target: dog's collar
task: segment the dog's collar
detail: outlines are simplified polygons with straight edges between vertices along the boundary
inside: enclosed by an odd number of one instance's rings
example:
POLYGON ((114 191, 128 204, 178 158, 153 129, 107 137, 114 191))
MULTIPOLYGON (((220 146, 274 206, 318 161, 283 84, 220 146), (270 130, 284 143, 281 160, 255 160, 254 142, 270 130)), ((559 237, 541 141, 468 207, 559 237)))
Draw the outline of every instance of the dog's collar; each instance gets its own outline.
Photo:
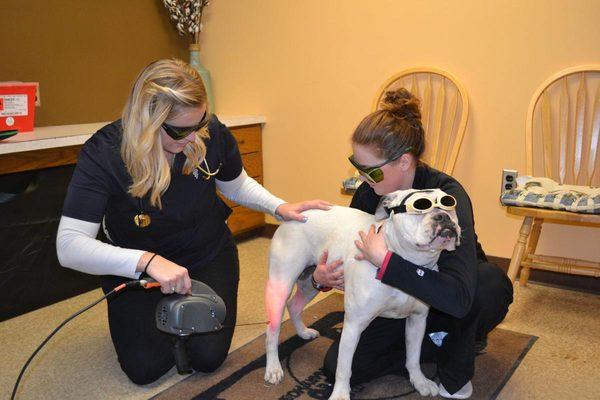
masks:
POLYGON ((406 205, 406 201, 412 196, 419 193, 429 193, 435 191, 431 189, 426 189, 424 190, 420 190, 410 193, 404 198, 400 204, 400 205, 392 207, 384 207, 384 209, 389 216, 393 210, 394 213, 406 213, 407 209, 406 205))

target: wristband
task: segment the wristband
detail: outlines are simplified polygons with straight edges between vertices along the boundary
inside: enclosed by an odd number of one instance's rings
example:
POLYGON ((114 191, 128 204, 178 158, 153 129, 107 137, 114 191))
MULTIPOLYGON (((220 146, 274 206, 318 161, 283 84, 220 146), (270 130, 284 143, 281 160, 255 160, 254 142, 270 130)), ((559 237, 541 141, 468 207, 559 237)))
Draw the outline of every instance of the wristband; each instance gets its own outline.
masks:
POLYGON ((155 252, 146 264, 143 270, 142 274, 148 275, 147 274, 147 269, 151 262, 157 255, 155 252))
POLYGON ((314 275, 315 274, 311 273, 311 282, 313 287, 317 290, 322 292, 326 292, 331 290, 332 288, 321 285, 314 280, 314 275))

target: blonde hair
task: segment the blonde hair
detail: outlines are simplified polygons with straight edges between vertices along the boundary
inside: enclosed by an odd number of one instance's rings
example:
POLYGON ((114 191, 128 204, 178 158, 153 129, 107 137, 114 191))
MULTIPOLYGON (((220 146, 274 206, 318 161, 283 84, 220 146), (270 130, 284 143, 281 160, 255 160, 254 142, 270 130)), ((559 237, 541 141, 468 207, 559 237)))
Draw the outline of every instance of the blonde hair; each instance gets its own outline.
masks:
MULTIPOLYGON (((142 198, 150 191, 150 205, 162 208, 161 197, 169 187, 171 176, 169 162, 164 153, 160 133, 161 126, 166 120, 179 116, 184 108, 207 105, 207 94, 201 78, 197 71, 184 61, 173 59, 155 61, 146 67, 137 77, 122 114, 123 135, 120 152, 132 181, 128 193, 134 197, 142 198)), ((208 129, 202 129, 196 133, 194 141, 187 144, 183 151, 186 157, 182 173, 189 174, 203 160, 206 154, 204 139, 209 137, 208 129)))
POLYGON ((425 133, 421 122, 420 103, 418 99, 404 87, 396 90, 386 92, 385 96, 380 105, 380 109, 366 116, 357 127, 352 136, 352 142, 358 144, 372 147, 378 152, 378 156, 388 159, 397 155, 399 151, 413 154, 416 160, 423 154, 425 147, 425 133))

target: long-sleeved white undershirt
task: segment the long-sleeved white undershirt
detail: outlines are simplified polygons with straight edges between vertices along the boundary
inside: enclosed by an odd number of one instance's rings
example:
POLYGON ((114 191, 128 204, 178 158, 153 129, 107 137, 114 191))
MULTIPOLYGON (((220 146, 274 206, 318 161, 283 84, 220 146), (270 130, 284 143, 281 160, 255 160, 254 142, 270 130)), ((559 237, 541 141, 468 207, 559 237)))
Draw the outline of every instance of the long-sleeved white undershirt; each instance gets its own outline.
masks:
MULTIPOLYGON (((83 272, 98 275, 114 275, 137 279, 141 273, 135 271, 140 258, 145 251, 141 250, 123 248, 102 242, 96 239, 100 224, 62 216, 59 225, 57 236, 57 252, 60 265, 83 272)), ((241 174, 235 179, 231 181, 216 181, 217 187, 226 198, 239 204, 256 210, 274 215, 276 210, 284 201, 274 196, 261 185, 249 176, 243 169, 241 174)))
POLYGON ((246 171, 242 170, 241 174, 232 181, 222 181, 216 180, 216 185, 219 190, 225 197, 234 202, 241 205, 255 210, 274 215, 276 210, 281 204, 285 203, 285 201, 274 196, 255 180, 247 175, 246 171))

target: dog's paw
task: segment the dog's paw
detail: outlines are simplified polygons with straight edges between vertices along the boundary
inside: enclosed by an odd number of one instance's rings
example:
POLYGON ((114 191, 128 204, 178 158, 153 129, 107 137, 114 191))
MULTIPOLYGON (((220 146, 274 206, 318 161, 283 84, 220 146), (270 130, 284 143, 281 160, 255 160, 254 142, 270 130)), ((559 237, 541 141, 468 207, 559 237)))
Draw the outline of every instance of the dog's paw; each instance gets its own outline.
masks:
POLYGON ((348 393, 335 393, 335 391, 334 391, 328 400, 350 400, 350 394, 348 393))
POLYGON ((329 400, 350 400, 350 389, 349 382, 336 376, 336 382, 333 389, 332 393, 329 398, 329 400))
POLYGON ((282 382, 284 374, 282 369, 280 365, 276 365, 278 366, 272 366, 270 367, 268 366, 265 371, 264 379, 266 383, 273 384, 278 384, 282 382))
POLYGON ((298 332, 298 336, 302 338, 302 339, 309 340, 314 339, 320 336, 320 334, 317 330, 309 328, 306 328, 302 331, 298 332))
POLYGON ((434 397, 438 395, 439 389, 437 384, 431 380, 428 379, 423 376, 422 378, 411 380, 411 382, 415 388, 421 396, 430 396, 434 397))

